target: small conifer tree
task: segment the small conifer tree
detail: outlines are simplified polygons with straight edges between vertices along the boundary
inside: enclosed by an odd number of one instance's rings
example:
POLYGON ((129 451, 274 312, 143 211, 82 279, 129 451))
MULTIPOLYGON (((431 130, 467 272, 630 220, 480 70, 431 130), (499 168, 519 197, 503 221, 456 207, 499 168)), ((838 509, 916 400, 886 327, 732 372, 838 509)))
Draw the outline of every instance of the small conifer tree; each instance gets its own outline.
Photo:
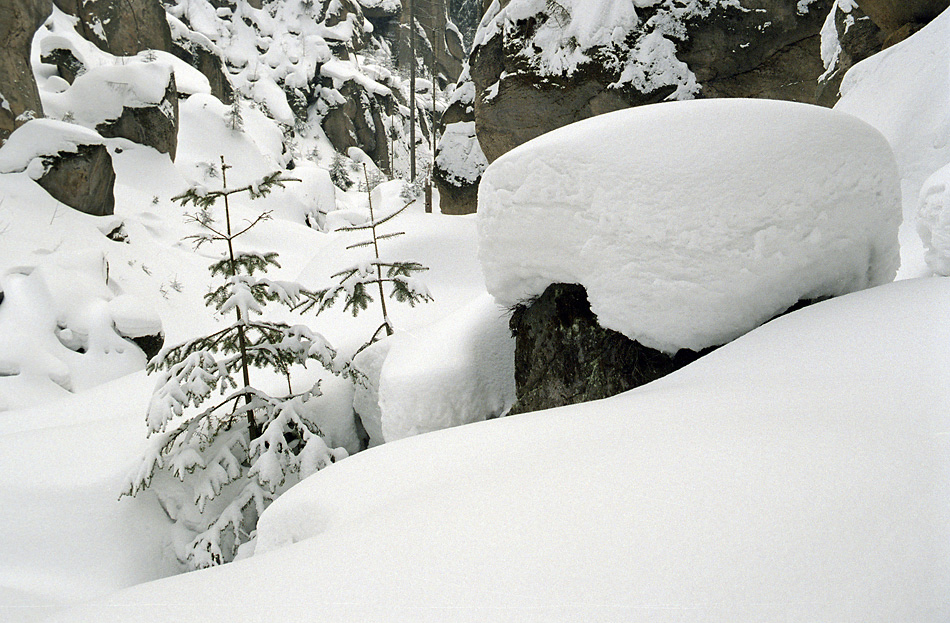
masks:
POLYGON ((266 304, 276 302, 291 308, 302 302, 299 284, 272 280, 262 276, 270 266, 278 266, 277 254, 236 251, 233 241, 270 216, 265 212, 237 232, 232 229, 229 196, 246 192, 252 199, 266 195, 275 187, 293 180, 274 172, 255 184, 228 189, 226 162, 221 157, 222 190, 191 189, 173 200, 199 209, 188 217, 205 231, 190 237, 197 247, 209 243, 224 244, 226 252, 208 268, 219 283, 205 296, 206 304, 231 321, 215 332, 163 350, 148 363, 148 371, 159 376, 146 418, 150 445, 122 495, 133 495, 147 488, 154 490, 166 511, 187 536, 176 545, 178 559, 192 570, 232 561, 240 545, 253 539, 257 518, 269 503, 293 483, 347 454, 343 449, 329 449, 311 416, 313 400, 320 395, 319 383, 302 393, 294 394, 290 382, 290 367, 313 360, 334 373, 341 373, 334 351, 323 337, 301 325, 294 326, 259 319, 266 304), (251 385, 251 371, 267 367, 287 377, 288 395, 274 397, 251 385), (219 226, 210 211, 220 201, 224 201, 224 226, 219 226))
POLYGON ((398 216, 411 205, 411 201, 398 210, 376 219, 372 198, 372 183, 364 163, 363 167, 365 183, 368 189, 370 220, 364 224, 342 228, 338 231, 370 233, 369 238, 350 245, 345 248, 373 247, 373 259, 349 267, 331 276, 338 283, 328 288, 313 292, 306 291, 301 293, 305 300, 301 307, 304 311, 315 309, 317 314, 334 305, 342 295, 344 300, 344 310, 349 310, 354 316, 367 309, 374 299, 370 292, 374 288, 378 293, 382 322, 370 338, 357 352, 362 350, 382 337, 383 331, 387 336, 393 334, 394 328, 387 310, 385 288, 390 288, 389 297, 413 306, 418 303, 434 300, 425 285, 416 275, 429 269, 418 262, 404 261, 385 261, 381 259, 378 242, 400 236, 406 232, 379 233, 379 228, 398 216))

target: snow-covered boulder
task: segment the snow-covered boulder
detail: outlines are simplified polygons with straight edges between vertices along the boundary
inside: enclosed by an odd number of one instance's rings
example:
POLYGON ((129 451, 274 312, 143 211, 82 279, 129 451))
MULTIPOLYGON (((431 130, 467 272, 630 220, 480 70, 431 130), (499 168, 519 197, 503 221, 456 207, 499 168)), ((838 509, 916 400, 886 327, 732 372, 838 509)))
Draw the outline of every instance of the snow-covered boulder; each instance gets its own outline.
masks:
POLYGON ((174 161, 177 149, 178 117, 178 103, 175 71, 170 63, 146 60, 135 58, 112 64, 91 67, 77 77, 69 88, 59 93, 46 94, 50 110, 59 112, 63 118, 98 131, 102 136, 111 138, 120 137, 155 148, 159 152, 169 154, 174 161))
POLYGON ((114 192, 115 172, 103 139, 97 132, 76 125, 48 119, 34 119, 18 128, 0 148, 0 173, 24 172, 41 186, 55 199, 82 212, 98 216, 112 214, 115 205, 114 192))
POLYGON ((840 295, 893 280, 899 263, 897 232, 901 219, 899 175, 890 147, 877 131, 855 118, 811 105, 763 100, 698 100, 635 108, 593 118, 547 134, 513 150, 489 166, 479 188, 479 254, 489 291, 501 305, 512 306, 541 294, 552 282, 583 284, 601 324, 649 347, 670 353, 685 348, 698 350, 734 339, 803 300, 840 295))

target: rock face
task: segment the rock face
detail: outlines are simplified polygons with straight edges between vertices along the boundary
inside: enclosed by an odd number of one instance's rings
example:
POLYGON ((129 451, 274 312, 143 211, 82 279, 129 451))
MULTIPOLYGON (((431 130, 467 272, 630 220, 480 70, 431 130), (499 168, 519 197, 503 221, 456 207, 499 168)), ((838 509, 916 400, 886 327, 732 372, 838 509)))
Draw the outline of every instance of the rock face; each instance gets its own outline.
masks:
POLYGON ((857 4, 886 35, 885 48, 905 39, 928 23, 939 14, 950 6, 950 0, 857 0, 857 4))
POLYGON ((165 11, 159 0, 55 0, 56 6, 66 13, 79 18, 78 29, 85 38, 94 43, 103 50, 117 56, 130 56, 147 49, 152 49, 172 52, 171 34, 165 16, 165 11))
MULTIPOLYGON (((416 57, 423 60, 427 68, 432 66, 433 56, 435 60, 435 71, 443 85, 453 83, 460 73, 465 54, 465 49, 461 34, 448 18, 449 0, 411 0, 418 28, 416 42, 416 57)), ((374 36, 387 40, 399 67, 408 71, 410 64, 409 19, 410 0, 359 0, 363 14, 373 25, 374 36)))
POLYGON ((0 141, 5 139, 29 117, 43 117, 43 109, 30 64, 30 52, 33 35, 52 12, 52 0, 0 0, 0 141))
MULTIPOLYGON (((886 35, 858 6, 842 7, 836 4, 829 19, 833 21, 834 32, 822 31, 822 55, 826 70, 820 79, 816 93, 816 103, 823 106, 832 107, 840 97, 839 89, 844 76, 852 66, 880 51, 884 46, 886 35)), ((833 25, 828 23, 826 29, 833 25)))
POLYGON ((644 346, 615 331, 602 328, 591 311, 586 292, 582 286, 570 284, 551 284, 541 296, 528 305, 517 306, 511 318, 509 326, 516 339, 515 376, 518 400, 510 413, 522 413, 605 398, 653 381, 691 363, 711 349, 698 353, 684 349, 672 356, 644 346))
POLYGON ((123 107, 121 115, 117 118, 98 124, 95 131, 107 138, 126 138, 134 142, 152 147, 161 153, 167 153, 174 160, 176 155, 177 147, 178 117, 178 99, 174 75, 171 71, 163 100, 158 105, 138 107, 123 107))
POLYGON ((336 150, 345 153, 352 147, 358 147, 370 156, 379 168, 384 171, 390 171, 390 163, 388 139, 382 117, 381 105, 392 105, 392 96, 384 97, 370 94, 351 81, 344 84, 339 90, 344 100, 340 106, 330 109, 323 120, 323 128, 329 140, 336 150))
MULTIPOLYGON (((600 40, 583 29, 582 19, 575 25, 573 11, 582 16, 583 3, 547 3, 547 8, 528 17, 508 15, 507 8, 494 5, 495 15, 486 15, 470 58, 471 76, 476 87, 475 112, 479 144, 490 162, 516 146, 553 129, 589 117, 622 108, 667 100, 697 97, 758 97, 814 103, 814 85, 823 68, 819 52, 819 32, 833 2, 824 0, 796 4, 785 0, 752 0, 739 4, 726 2, 696 3, 692 8, 678 9, 671 0, 636 10, 636 15, 615 26, 613 40, 600 40), (585 31, 592 46, 581 46, 585 31), (625 28, 625 37, 615 36, 625 28)), ((509 7, 526 4, 511 0, 509 7)))
POLYGON ((37 181, 52 197, 65 204, 84 213, 96 216, 112 215, 114 208, 114 191, 115 174, 110 156, 105 146, 97 143, 97 145, 80 145, 75 153, 62 153, 47 159, 47 171, 37 181))

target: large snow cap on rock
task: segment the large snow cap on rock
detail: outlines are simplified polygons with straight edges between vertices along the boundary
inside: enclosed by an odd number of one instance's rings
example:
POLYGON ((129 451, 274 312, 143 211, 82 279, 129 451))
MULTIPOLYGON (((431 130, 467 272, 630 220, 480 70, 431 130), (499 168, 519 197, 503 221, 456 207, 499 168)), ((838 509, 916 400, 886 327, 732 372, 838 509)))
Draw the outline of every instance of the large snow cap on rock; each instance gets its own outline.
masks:
POLYGON ((558 282, 583 284, 601 324, 651 347, 671 353, 682 348, 697 350, 734 339, 802 300, 843 294, 892 280, 899 265, 897 230, 901 221, 900 179, 892 151, 880 133, 855 117, 810 105, 766 100, 700 100, 639 107, 602 115, 553 131, 516 148, 490 165, 481 182, 478 203, 479 256, 489 291, 501 305, 513 305, 541 294, 549 284, 558 282))

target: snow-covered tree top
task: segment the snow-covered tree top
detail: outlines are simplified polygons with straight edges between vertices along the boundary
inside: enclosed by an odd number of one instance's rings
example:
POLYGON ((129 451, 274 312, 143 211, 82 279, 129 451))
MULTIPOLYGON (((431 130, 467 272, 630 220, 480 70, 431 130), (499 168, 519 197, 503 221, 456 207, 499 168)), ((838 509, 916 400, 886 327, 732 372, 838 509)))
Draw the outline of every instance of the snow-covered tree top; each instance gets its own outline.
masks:
POLYGON ((854 117, 814 106, 767 100, 700 100, 634 108, 592 118, 549 133, 516 148, 490 165, 482 178, 478 200, 479 254, 489 291, 503 305, 512 306, 541 294, 550 283, 579 283, 585 287, 600 323, 648 346, 671 353, 683 348, 698 350, 734 339, 802 300, 843 294, 892 280, 899 264, 897 230, 901 221, 900 178, 890 147, 877 131, 854 117))

